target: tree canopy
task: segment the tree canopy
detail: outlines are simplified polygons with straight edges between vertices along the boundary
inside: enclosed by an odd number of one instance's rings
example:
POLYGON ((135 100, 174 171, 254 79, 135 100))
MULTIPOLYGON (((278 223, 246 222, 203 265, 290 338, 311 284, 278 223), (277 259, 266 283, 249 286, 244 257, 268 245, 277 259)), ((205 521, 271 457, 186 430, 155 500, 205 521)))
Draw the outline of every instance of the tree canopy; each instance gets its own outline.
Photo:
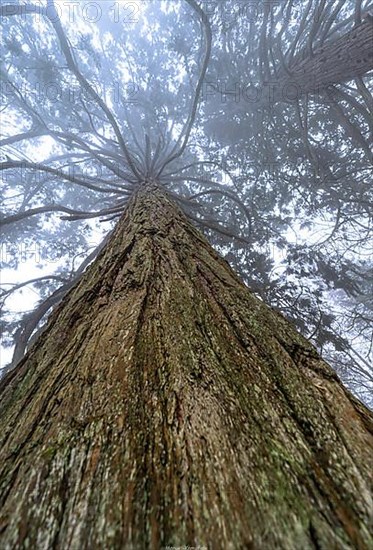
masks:
POLYGON ((151 179, 163 186, 257 295, 290 318, 365 402, 372 405, 373 370, 372 365, 373 276, 372 247, 372 126, 373 18, 363 0, 310 0, 201 2, 196 0, 165 0, 98 2, 30 1, 5 2, 1 8, 3 31, 2 56, 2 167, 3 205, 1 217, 3 266, 15 270, 21 266, 23 256, 38 247, 50 261, 38 277, 2 282, 3 344, 14 347, 13 365, 20 359, 53 307, 59 302, 103 246, 88 247, 97 229, 108 236, 136 187, 151 179), (16 314, 10 309, 12 296, 30 286, 39 294, 36 309, 16 314))

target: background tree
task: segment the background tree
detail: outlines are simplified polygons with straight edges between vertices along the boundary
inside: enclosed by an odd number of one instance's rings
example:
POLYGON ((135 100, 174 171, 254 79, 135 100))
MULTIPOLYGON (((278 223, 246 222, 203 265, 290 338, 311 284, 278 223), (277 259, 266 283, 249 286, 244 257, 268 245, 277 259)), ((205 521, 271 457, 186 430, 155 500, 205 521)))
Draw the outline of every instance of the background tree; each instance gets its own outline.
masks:
MULTIPOLYGON (((120 215, 136 185, 145 178, 157 178, 259 296, 286 314, 337 368, 362 399, 371 404, 372 370, 370 361, 372 312, 367 294, 371 284, 372 265, 370 255, 372 212, 371 170, 372 100, 369 78, 373 65, 369 48, 372 26, 366 2, 312 0, 301 2, 249 3, 232 2, 200 4, 192 0, 185 2, 149 2, 132 4, 117 2, 111 11, 101 2, 101 12, 68 10, 58 3, 9 3, 0 8, 4 27, 3 84, 3 118, 10 131, 2 140, 4 181, 3 243, 9 252, 33 243, 35 233, 53 257, 50 242, 63 243, 67 250, 56 271, 24 283, 40 292, 41 304, 17 321, 5 310, 3 325, 7 343, 15 342, 14 365, 22 356, 36 330, 97 254, 101 245, 79 264, 95 225, 86 220, 105 220, 108 233, 120 215)), ((20 255, 7 253, 5 265, 16 268, 20 255)), ((3 302, 21 287, 5 285, 3 302)))

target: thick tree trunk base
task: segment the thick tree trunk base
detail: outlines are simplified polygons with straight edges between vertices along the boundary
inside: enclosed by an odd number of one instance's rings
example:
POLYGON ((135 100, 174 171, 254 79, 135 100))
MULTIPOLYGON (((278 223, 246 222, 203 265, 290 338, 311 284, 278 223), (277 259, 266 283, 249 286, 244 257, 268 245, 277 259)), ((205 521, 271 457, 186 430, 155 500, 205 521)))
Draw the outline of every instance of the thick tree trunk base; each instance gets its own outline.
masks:
POLYGON ((345 390, 332 370, 286 320, 251 294, 227 265, 160 190, 146 188, 135 196, 107 246, 51 317, 47 327, 20 365, 0 382, 2 428, 0 435, 0 545, 1 549, 30 548, 93 549, 158 548, 168 545, 205 546, 209 548, 299 549, 367 549, 373 547, 373 419, 371 413, 345 390))

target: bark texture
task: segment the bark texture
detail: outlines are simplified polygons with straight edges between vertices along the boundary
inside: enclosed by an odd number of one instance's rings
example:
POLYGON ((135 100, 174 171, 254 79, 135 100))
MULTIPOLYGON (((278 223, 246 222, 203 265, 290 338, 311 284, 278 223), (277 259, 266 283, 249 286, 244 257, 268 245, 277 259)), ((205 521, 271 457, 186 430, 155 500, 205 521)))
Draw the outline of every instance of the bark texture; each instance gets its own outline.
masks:
POLYGON ((185 545, 230 549, 368 549, 373 547, 373 415, 342 386, 334 372, 286 320, 255 297, 161 190, 148 185, 137 193, 119 223, 110 242, 49 319, 48 326, 20 364, 1 382, 0 479, 0 548, 5 549, 33 548, 86 549, 135 549, 185 545))
POLYGON ((288 70, 288 74, 279 75, 279 87, 274 92, 274 100, 277 101, 293 99, 307 93, 314 94, 322 92, 330 86, 343 83, 365 75, 373 70, 373 16, 368 15, 363 22, 344 35, 320 48, 294 61, 288 70))

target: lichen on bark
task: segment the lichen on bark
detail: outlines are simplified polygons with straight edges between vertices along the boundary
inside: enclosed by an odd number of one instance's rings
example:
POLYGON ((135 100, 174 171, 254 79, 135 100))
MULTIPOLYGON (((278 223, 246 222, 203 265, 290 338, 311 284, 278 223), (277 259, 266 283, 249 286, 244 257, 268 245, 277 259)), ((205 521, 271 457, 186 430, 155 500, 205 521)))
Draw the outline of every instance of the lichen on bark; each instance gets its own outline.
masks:
POLYGON ((158 548, 168 545, 206 546, 210 548, 301 549, 314 548, 372 548, 373 415, 342 386, 336 374, 289 322, 254 296, 159 187, 145 184, 132 199, 106 247, 50 317, 48 325, 21 363, 0 382, 1 411, 0 452, 0 547, 5 548, 158 548))

